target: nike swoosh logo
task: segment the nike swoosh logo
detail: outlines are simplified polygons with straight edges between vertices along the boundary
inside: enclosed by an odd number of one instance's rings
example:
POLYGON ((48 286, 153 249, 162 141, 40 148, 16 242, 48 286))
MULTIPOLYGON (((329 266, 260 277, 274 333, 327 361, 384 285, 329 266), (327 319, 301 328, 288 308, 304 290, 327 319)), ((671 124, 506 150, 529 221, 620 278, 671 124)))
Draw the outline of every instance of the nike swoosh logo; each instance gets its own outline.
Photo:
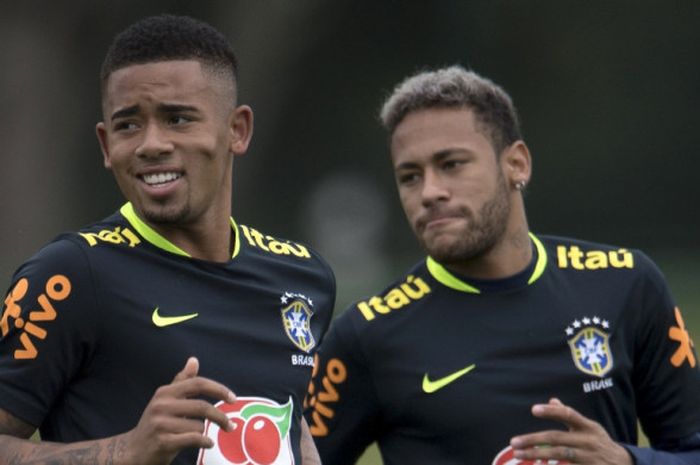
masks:
POLYGON ((180 323, 197 317, 199 313, 195 313, 184 315, 166 317, 168 316, 161 316, 159 313, 159 309, 160 308, 156 307, 152 314, 152 322, 158 327, 164 327, 180 323))
POLYGON ((469 366, 458 371, 436 380, 432 381, 429 379, 427 373, 424 376, 422 384, 422 388, 424 392, 430 394, 435 392, 453 382, 459 378, 473 370, 477 365, 473 364, 469 366))

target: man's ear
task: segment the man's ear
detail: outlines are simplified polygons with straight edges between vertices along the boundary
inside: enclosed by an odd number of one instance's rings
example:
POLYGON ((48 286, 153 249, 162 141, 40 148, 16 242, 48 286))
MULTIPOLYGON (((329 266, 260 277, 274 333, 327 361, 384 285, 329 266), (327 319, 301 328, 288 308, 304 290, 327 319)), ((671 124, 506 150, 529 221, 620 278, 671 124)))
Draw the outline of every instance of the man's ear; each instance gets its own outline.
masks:
POLYGON ((518 140, 503 151, 500 162, 503 172, 509 185, 520 190, 529 183, 532 172, 532 167, 531 156, 528 148, 522 140, 518 140))
POLYGON ((99 122, 96 126, 96 133, 100 146, 101 150, 103 154, 103 162, 106 169, 111 169, 111 161, 109 151, 108 139, 107 134, 107 130, 104 122, 99 122))
POLYGON ((243 155, 247 150, 253 134, 253 110, 247 105, 241 105, 235 109, 231 119, 230 126, 231 137, 230 144, 230 152, 234 155, 243 155))

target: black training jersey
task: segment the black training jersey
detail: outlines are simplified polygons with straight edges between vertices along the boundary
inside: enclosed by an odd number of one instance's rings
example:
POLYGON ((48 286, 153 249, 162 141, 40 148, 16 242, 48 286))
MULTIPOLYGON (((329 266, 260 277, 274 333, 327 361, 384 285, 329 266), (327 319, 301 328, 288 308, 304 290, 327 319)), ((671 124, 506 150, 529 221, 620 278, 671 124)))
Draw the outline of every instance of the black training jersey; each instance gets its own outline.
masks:
POLYGON ((675 306, 659 270, 640 252, 554 237, 538 239, 531 235, 536 253, 530 266, 518 275, 499 281, 474 281, 455 276, 429 257, 379 294, 354 304, 335 320, 319 352, 319 363, 306 400, 306 416, 324 462, 335 465, 352 464, 372 440, 378 441, 385 465, 429 463, 433 464, 510 465, 523 462, 513 458, 509 442, 513 436, 550 429, 563 429, 562 425, 532 417, 531 406, 555 397, 602 424, 616 442, 637 443, 637 417, 653 445, 671 444, 700 430, 700 376, 695 353, 679 309, 675 306))
POLYGON ((191 355, 200 358, 200 375, 225 384, 238 396, 235 405, 219 405, 239 428, 232 433, 220 432, 216 424, 207 424, 205 433, 217 443, 215 449, 182 451, 173 464, 271 463, 282 464, 299 463, 301 404, 311 375, 314 352, 329 324, 335 296, 335 283, 331 270, 317 254, 301 244, 275 238, 231 221, 236 240, 232 259, 225 264, 193 259, 139 220, 128 203, 118 213, 79 232, 61 235, 18 269, 5 300, 0 326, 0 408, 39 428, 43 439, 64 442, 94 439, 120 434, 135 427, 146 405, 158 387, 170 383, 191 355))

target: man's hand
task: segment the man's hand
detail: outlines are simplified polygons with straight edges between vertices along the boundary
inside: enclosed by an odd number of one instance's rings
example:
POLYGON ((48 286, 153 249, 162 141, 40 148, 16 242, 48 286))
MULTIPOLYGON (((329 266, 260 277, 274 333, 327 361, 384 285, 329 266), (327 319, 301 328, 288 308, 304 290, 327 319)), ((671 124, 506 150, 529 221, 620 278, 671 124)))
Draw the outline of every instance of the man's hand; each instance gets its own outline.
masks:
POLYGON ((235 396, 229 389, 217 382, 197 376, 199 364, 196 358, 190 358, 171 383, 158 389, 145 409, 137 426, 129 432, 108 438, 64 444, 48 442, 36 442, 23 439, 29 437, 35 428, 0 409, 0 463, 30 463, 40 465, 58 464, 91 465, 169 465, 180 450, 188 447, 213 447, 212 441, 203 435, 204 419, 217 423, 223 430, 230 431, 232 427, 226 415, 208 402, 193 397, 203 396, 231 403, 235 401, 235 396))
POLYGON ((514 456, 521 460, 557 460, 580 465, 632 465, 633 461, 629 453, 621 446, 612 440, 606 431, 600 424, 585 417, 572 408, 563 404, 557 399, 553 398, 546 404, 535 404, 532 409, 533 416, 563 423, 568 427, 568 431, 549 430, 513 437, 510 443, 514 450, 514 456))
POLYGON ((211 439, 203 435, 205 419, 210 420, 226 431, 232 431, 232 426, 226 415, 208 402, 195 397, 204 396, 232 404, 235 400, 235 396, 227 387, 215 381, 197 376, 200 364, 196 358, 189 358, 182 371, 177 374, 171 383, 158 389, 145 409, 137 426, 125 435, 124 449, 129 456, 129 463, 153 464, 164 465, 170 464, 176 455, 184 448, 213 448, 211 439))

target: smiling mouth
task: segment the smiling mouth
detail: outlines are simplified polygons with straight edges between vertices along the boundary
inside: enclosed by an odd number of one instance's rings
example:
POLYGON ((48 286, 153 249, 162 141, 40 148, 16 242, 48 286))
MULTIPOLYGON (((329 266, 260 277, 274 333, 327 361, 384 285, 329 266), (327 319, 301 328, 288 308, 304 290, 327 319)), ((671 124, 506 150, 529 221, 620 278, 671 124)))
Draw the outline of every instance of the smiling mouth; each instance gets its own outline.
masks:
POLYGON ((157 186, 166 184, 174 181, 182 177, 182 173, 172 172, 165 172, 159 173, 148 174, 140 176, 145 183, 150 186, 157 186))

